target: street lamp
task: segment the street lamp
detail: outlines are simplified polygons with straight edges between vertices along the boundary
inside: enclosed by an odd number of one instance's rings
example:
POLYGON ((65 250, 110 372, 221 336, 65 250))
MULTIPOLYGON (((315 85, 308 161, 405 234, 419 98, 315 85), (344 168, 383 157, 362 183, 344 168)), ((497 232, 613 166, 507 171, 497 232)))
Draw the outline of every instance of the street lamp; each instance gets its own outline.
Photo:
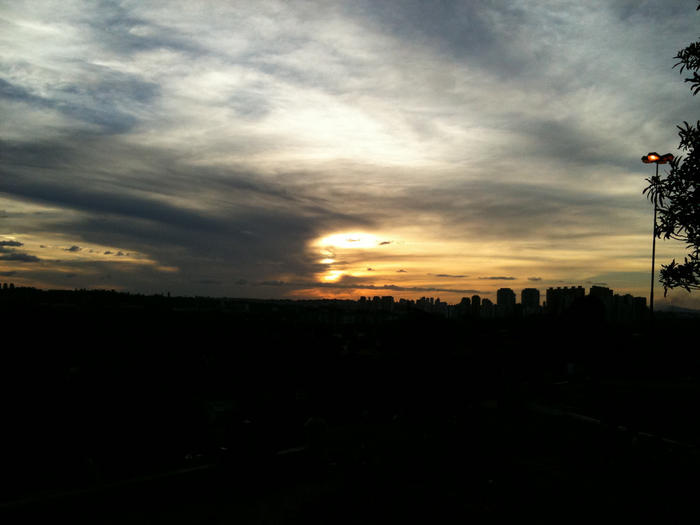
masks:
MULTIPOLYGON (((654 197, 654 218, 653 227, 652 262, 651 275, 650 298, 650 315, 653 321, 654 313, 654 282, 655 260, 656 223, 657 213, 657 199, 654 197)), ((674 159, 671 153, 660 155, 655 152, 651 152, 641 158, 642 162, 647 164, 652 163, 656 163, 656 177, 658 180, 658 168, 659 164, 665 164, 674 159)))

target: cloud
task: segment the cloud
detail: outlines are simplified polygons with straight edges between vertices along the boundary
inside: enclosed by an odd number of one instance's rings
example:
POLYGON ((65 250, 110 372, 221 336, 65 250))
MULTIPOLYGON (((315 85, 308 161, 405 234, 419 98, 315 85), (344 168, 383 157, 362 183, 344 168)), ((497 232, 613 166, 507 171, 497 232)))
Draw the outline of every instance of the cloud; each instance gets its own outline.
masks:
POLYGON ((3 271, 5 272, 0 272, 0 276, 9 277, 17 275, 19 273, 16 271, 3 271))
POLYGON ((66 251, 73 252, 77 252, 81 251, 82 248, 76 245, 74 245, 69 248, 65 248, 64 250, 66 251))
POLYGON ((541 277, 540 277, 527 277, 528 281, 538 282, 543 280, 542 279, 541 277))
POLYGON ((279 280, 269 280, 267 281, 262 281, 256 284, 260 286, 285 286, 289 283, 279 280))
POLYGON ((20 247, 24 245, 23 243, 16 241, 0 241, 0 247, 20 247))
MULTIPOLYGON (((0 195, 4 230, 55 246, 69 238, 84 245, 121 246, 110 272, 97 265, 79 267, 74 280, 110 277, 116 287, 147 287, 164 281, 174 293, 197 293, 202 274, 222 282, 222 290, 239 293, 241 284, 278 281, 312 283, 322 268, 309 245, 328 233, 365 231, 396 245, 373 260, 365 252, 341 257, 358 268, 390 260, 394 268, 411 267, 410 277, 432 270, 458 279, 456 272, 530 273, 532 260, 553 279, 588 271, 606 276, 613 259, 641 269, 637 237, 648 232, 649 205, 640 195, 644 173, 638 159, 650 143, 670 152, 675 146, 674 125, 695 111, 696 102, 668 62, 680 46, 696 38, 694 13, 679 1, 601 3, 595 10, 575 3, 553 10, 548 2, 535 0, 525 8, 515 3, 415 2, 290 3, 273 1, 262 3, 219 4, 207 11, 183 2, 175 10, 152 3, 63 3, 60 12, 49 5, 18 3, 4 13, 0 73, 1 144, 0 195), (179 272, 161 272, 143 265, 120 270, 124 253, 139 253, 179 272), (637 82, 640 64, 646 64, 644 82, 637 82)), ((56 262, 46 261, 31 274, 38 283, 63 280, 56 262)))
POLYGON ((431 274, 429 275, 434 275, 435 277, 448 278, 465 278, 469 276, 467 275, 463 275, 443 274, 431 274))
POLYGON ((488 276, 486 277, 478 277, 479 280, 514 280, 518 279, 516 277, 506 276, 488 276))
POLYGON ((39 262, 40 260, 38 257, 24 253, 18 253, 14 252, 12 253, 6 253, 0 255, 0 261, 5 261, 28 262, 39 262))
POLYGON ((368 271, 374 271, 374 269, 370 267, 369 267, 365 270, 368 271))
POLYGON ((405 273, 408 271, 404 269, 400 269, 396 271, 398 272, 396 273, 405 273))

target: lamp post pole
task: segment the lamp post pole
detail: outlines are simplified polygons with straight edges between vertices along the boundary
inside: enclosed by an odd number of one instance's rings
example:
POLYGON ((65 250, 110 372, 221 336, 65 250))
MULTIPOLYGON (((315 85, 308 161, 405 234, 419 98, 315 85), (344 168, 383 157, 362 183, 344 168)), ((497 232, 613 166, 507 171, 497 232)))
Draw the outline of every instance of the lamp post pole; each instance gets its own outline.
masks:
MULTIPOLYGON (((650 295, 650 303, 649 305, 651 322, 653 322, 654 318, 654 284, 655 262, 656 229, 658 205, 658 195, 653 195, 654 207, 654 216, 652 234, 652 263, 651 272, 650 295)), ((658 180, 658 172, 659 164, 665 164, 673 160, 673 155, 669 153, 661 155, 655 152, 651 152, 641 158, 643 163, 656 163, 656 172, 654 180, 658 180)))
MULTIPOLYGON (((651 271, 650 294, 650 318, 653 323, 654 317, 654 284, 655 262, 656 229, 657 211, 657 199, 654 199, 654 212, 652 234, 653 239, 652 244, 652 260, 651 271)), ((658 171, 659 163, 660 162, 656 161, 656 177, 658 180, 658 171)))

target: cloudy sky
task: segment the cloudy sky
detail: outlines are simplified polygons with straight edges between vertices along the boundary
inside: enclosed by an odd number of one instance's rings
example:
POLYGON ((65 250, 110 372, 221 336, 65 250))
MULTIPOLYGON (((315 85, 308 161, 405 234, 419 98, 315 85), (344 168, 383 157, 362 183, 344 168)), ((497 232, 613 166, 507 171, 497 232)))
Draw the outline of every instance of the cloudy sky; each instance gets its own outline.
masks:
MULTIPOLYGON (((492 298, 496 289, 605 283, 617 292, 649 295, 652 207, 640 193, 654 168, 639 161, 649 151, 678 153, 677 123, 699 119, 698 102, 673 66, 675 53, 699 37, 695 3, 686 0, 516 1, 336 1, 82 2, 0 1, 0 281, 46 288, 112 288, 134 292, 265 297, 439 296, 450 301, 476 293, 492 298)), ((683 244, 666 241, 657 246, 658 262, 683 255, 683 244)), ((698 306, 694 296, 674 291, 666 301, 698 306)))

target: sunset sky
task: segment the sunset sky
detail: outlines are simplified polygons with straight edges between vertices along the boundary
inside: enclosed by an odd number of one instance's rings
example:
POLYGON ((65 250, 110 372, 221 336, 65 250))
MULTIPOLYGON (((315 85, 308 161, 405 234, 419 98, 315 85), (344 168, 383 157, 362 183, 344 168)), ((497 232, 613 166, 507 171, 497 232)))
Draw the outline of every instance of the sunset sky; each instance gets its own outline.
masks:
MULTIPOLYGON (((676 52, 699 37, 696 3, 678 0, 524 1, 287 1, 87 2, 0 1, 0 281, 46 288, 112 288, 131 292, 273 298, 392 296, 412 298, 431 296, 452 302, 476 293, 495 300, 495 289, 557 286, 605 284, 617 292, 648 296, 653 208, 641 193, 654 168, 639 161, 649 151, 678 153, 677 123, 700 119, 699 103, 673 65, 676 52)), ((659 241, 656 264, 684 255, 682 243, 659 241)), ((697 296, 676 290, 665 301, 659 285, 658 300, 700 308, 697 296)))

